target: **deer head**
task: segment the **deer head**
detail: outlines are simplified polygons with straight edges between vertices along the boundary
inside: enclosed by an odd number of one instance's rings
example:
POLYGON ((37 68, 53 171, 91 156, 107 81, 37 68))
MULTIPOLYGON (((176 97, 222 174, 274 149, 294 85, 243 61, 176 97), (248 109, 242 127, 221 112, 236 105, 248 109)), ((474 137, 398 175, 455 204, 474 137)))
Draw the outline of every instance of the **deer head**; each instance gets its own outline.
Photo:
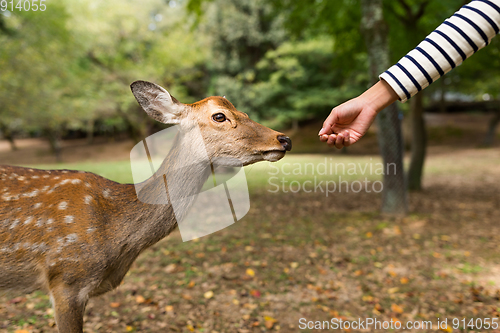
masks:
POLYGON ((226 98, 217 96, 207 98, 192 104, 184 104, 178 101, 163 88, 153 83, 142 81, 137 81, 131 84, 132 91, 138 102, 150 117, 162 123, 179 125, 182 134, 188 134, 196 128, 199 127, 203 140, 194 144, 204 145, 210 160, 227 157, 235 158, 241 161, 244 166, 261 161, 269 161, 274 162, 284 157, 286 151, 290 151, 292 147, 290 139, 283 134, 270 129, 251 120, 248 115, 237 110, 226 98))

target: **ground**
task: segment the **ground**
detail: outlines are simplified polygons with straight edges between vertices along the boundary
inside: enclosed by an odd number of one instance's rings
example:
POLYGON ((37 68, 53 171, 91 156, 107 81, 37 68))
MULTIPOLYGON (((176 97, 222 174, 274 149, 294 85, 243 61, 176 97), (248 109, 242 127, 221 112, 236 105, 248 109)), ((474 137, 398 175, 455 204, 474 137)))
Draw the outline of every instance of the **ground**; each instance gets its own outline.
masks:
MULTIPOLYGON (((317 193, 275 191, 269 180, 278 165, 280 180, 299 180, 299 185, 316 176, 310 172, 296 176, 283 173, 311 161, 317 166, 322 163, 373 165, 379 162, 377 155, 336 154, 289 155, 279 164, 258 164, 246 170, 251 196, 251 210, 245 218, 224 230, 195 241, 183 243, 177 232, 145 251, 136 262, 118 289, 103 296, 90 300, 85 314, 85 332, 293 332, 328 331, 308 329, 303 325, 319 325, 332 319, 353 321, 368 318, 405 324, 410 321, 432 322, 433 328, 398 330, 408 332, 437 332, 437 322, 448 318, 447 332, 492 332, 500 330, 485 330, 486 323, 500 322, 500 149, 478 149, 479 139, 469 140, 457 134, 455 146, 448 144, 449 134, 440 142, 433 141, 426 165, 423 191, 412 193, 409 198, 411 214, 403 218, 380 215, 380 194, 365 192, 317 193), (469 327, 464 330, 456 329, 456 325, 470 324, 473 317, 473 323, 483 325, 483 329, 469 327)), ((8 294, 0 297, 0 332, 56 332, 49 298, 42 291, 27 295, 8 294)), ((129 181, 126 156, 130 143, 101 143, 100 163, 81 162, 77 157, 67 157, 70 167, 95 171, 120 181, 129 181)), ((51 163, 38 160, 28 151, 35 148, 24 148, 23 164, 51 163)), ((76 146, 68 150, 77 156, 78 146, 91 152, 82 142, 76 142, 76 146)), ((349 181, 362 180, 366 175, 345 176, 349 181)), ((391 331, 372 327, 349 331, 391 331)), ((318 182, 339 175, 318 175, 318 182)), ((367 176, 371 184, 381 178, 372 174, 367 176)), ((2 163, 9 160, 0 152, 2 163)))

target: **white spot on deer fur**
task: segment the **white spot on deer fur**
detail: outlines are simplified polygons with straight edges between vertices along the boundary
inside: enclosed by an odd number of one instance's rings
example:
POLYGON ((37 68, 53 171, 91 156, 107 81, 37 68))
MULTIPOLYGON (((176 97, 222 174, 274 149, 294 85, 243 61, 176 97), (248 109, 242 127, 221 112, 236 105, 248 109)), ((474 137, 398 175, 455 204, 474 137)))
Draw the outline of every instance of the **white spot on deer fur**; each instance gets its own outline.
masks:
POLYGON ((17 178, 19 182, 20 181, 24 181, 26 178, 23 176, 17 178))
POLYGON ((68 223, 73 223, 74 221, 74 216, 68 215, 64 217, 64 222, 70 224, 68 223))
POLYGON ((41 227, 43 224, 43 220, 42 218, 38 218, 37 221, 36 225, 37 227, 41 227))
POLYGON ((37 204, 33 205, 33 209, 37 209, 41 207, 43 204, 39 202, 40 203, 35 203, 37 204))
POLYGON ((43 243, 37 244, 38 243, 32 244, 31 249, 34 252, 41 252, 43 253, 47 251, 47 247, 46 243, 42 242, 43 243))
POLYGON ((33 221, 33 217, 31 216, 30 216, 24 221, 24 225, 26 225, 32 222, 33 221))
POLYGON ((38 195, 39 194, 39 190, 36 189, 31 192, 25 193, 22 195, 25 197, 34 197, 38 195))
POLYGON ((93 227, 89 227, 87 230, 87 233, 91 233, 95 231, 97 229, 93 227))
POLYGON ((65 174, 70 172, 66 170, 63 170, 62 173, 65 174))
POLYGON ((79 184, 83 182, 79 179, 74 179, 70 182, 73 184, 79 184))
POLYGON ((54 221, 54 219, 50 218, 46 221, 47 226, 48 225, 49 225, 53 223, 54 221))
POLYGON ((91 187, 91 184, 87 182, 85 182, 85 186, 89 188, 91 187))
POLYGON ((52 179, 56 180, 60 179, 60 176, 57 176, 52 179))
POLYGON ((44 175, 43 178, 47 179, 47 178, 51 177, 48 175, 44 175))
POLYGON ((50 187, 51 186, 47 185, 43 187, 41 191, 44 192, 46 192, 50 187))
POLYGON ((19 224, 20 220, 19 218, 17 219, 15 219, 9 229, 13 229, 19 224))
POLYGON ((37 175, 30 177, 33 179, 37 179, 41 178, 37 175))
POLYGON ((66 244, 73 243, 78 239, 78 235, 75 233, 71 234, 70 234, 66 236, 66 244))
POLYGON ((110 191, 109 189, 105 189, 102 193, 105 198, 110 198, 110 191))
POLYGON ((91 197, 93 196, 87 195, 84 197, 84 200, 85 204, 90 204, 93 198, 91 197))
POLYGON ((62 181, 59 183, 62 185, 64 185, 71 182, 71 180, 70 179, 66 179, 62 181))
POLYGON ((32 169, 28 169, 29 172, 34 172, 34 170, 32 169))
POLYGON ((63 201, 59 203, 58 208, 60 210, 66 210, 68 206, 68 203, 65 201, 63 201))

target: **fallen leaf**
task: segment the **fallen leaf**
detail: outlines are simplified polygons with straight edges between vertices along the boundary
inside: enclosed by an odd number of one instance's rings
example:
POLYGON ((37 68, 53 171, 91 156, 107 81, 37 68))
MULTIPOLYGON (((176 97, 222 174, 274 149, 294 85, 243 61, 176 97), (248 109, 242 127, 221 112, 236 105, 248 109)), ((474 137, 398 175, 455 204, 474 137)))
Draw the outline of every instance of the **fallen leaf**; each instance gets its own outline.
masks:
POLYGON ((366 238, 370 238, 374 235, 373 234, 372 232, 368 232, 365 234, 366 238))
POLYGON ((293 262, 290 264, 291 268, 295 269, 296 268, 299 266, 298 262, 293 262))
POLYGON ((136 297, 136 301, 138 304, 142 304, 145 303, 146 299, 143 296, 139 295, 136 297))
POLYGON ((407 284, 409 281, 410 280, 406 277, 402 277, 400 280, 400 283, 403 284, 407 284))
POLYGON ((15 333, 31 333, 27 330, 23 330, 25 329, 21 330, 16 330, 15 333))
POLYGON ((391 305, 391 309, 394 313, 395 312, 399 314, 402 314, 404 311, 404 309, 400 306, 394 303, 391 305))
POLYGON ((127 325, 126 327, 126 331, 129 332, 133 331, 135 329, 131 326, 127 325))
POLYGON ((208 291, 204 293, 204 298, 209 299, 213 297, 214 295, 213 291, 208 291))
POLYGON ((257 298, 261 297, 261 295, 260 291, 254 289, 250 291, 250 295, 252 295, 252 296, 257 298))
POLYGON ((174 311, 174 307, 171 305, 169 305, 165 307, 165 311, 168 312, 172 312, 174 311))
POLYGON ((252 277, 256 276, 255 275, 254 269, 253 271, 251 268, 249 268, 246 270, 246 274, 252 277))
POLYGON ((399 288, 397 287, 393 287, 395 288, 389 288, 388 291, 390 294, 393 294, 399 291, 399 288))
POLYGON ((166 266, 164 270, 167 274, 173 273, 175 270, 177 266, 175 265, 177 264, 170 264, 166 266))
POLYGON ((363 301, 367 302, 371 302, 373 301, 373 297, 369 295, 365 295, 367 296, 363 296, 362 299, 363 301))
POLYGON ((274 325, 277 321, 277 320, 271 317, 267 316, 265 316, 264 319, 265 322, 264 325, 268 330, 272 329, 274 325))
POLYGON ((188 288, 193 288, 195 286, 195 282, 194 281, 190 281, 188 285, 188 288))
POLYGON ((16 304, 26 301, 26 298, 24 297, 18 297, 11 299, 9 302, 9 303, 14 304, 16 304))
POLYGON ((453 332, 453 329, 451 328, 452 327, 447 325, 446 328, 440 328, 440 331, 447 332, 451 332, 449 333, 453 332))
POLYGON ((110 305, 112 308, 116 308, 120 307, 121 304, 118 302, 111 302, 110 305))

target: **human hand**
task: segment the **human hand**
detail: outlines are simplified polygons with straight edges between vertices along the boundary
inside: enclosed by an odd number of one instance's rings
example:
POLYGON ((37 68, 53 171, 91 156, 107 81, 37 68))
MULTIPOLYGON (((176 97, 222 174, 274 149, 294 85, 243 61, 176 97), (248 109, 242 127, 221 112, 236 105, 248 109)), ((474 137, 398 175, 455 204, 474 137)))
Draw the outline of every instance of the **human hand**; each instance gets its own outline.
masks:
POLYGON ((319 133, 320 141, 325 142, 331 147, 335 147, 339 149, 350 145, 358 141, 367 131, 380 111, 398 99, 398 95, 394 91, 385 81, 381 80, 361 95, 344 103, 339 106, 334 108, 323 124, 323 126, 319 133))

